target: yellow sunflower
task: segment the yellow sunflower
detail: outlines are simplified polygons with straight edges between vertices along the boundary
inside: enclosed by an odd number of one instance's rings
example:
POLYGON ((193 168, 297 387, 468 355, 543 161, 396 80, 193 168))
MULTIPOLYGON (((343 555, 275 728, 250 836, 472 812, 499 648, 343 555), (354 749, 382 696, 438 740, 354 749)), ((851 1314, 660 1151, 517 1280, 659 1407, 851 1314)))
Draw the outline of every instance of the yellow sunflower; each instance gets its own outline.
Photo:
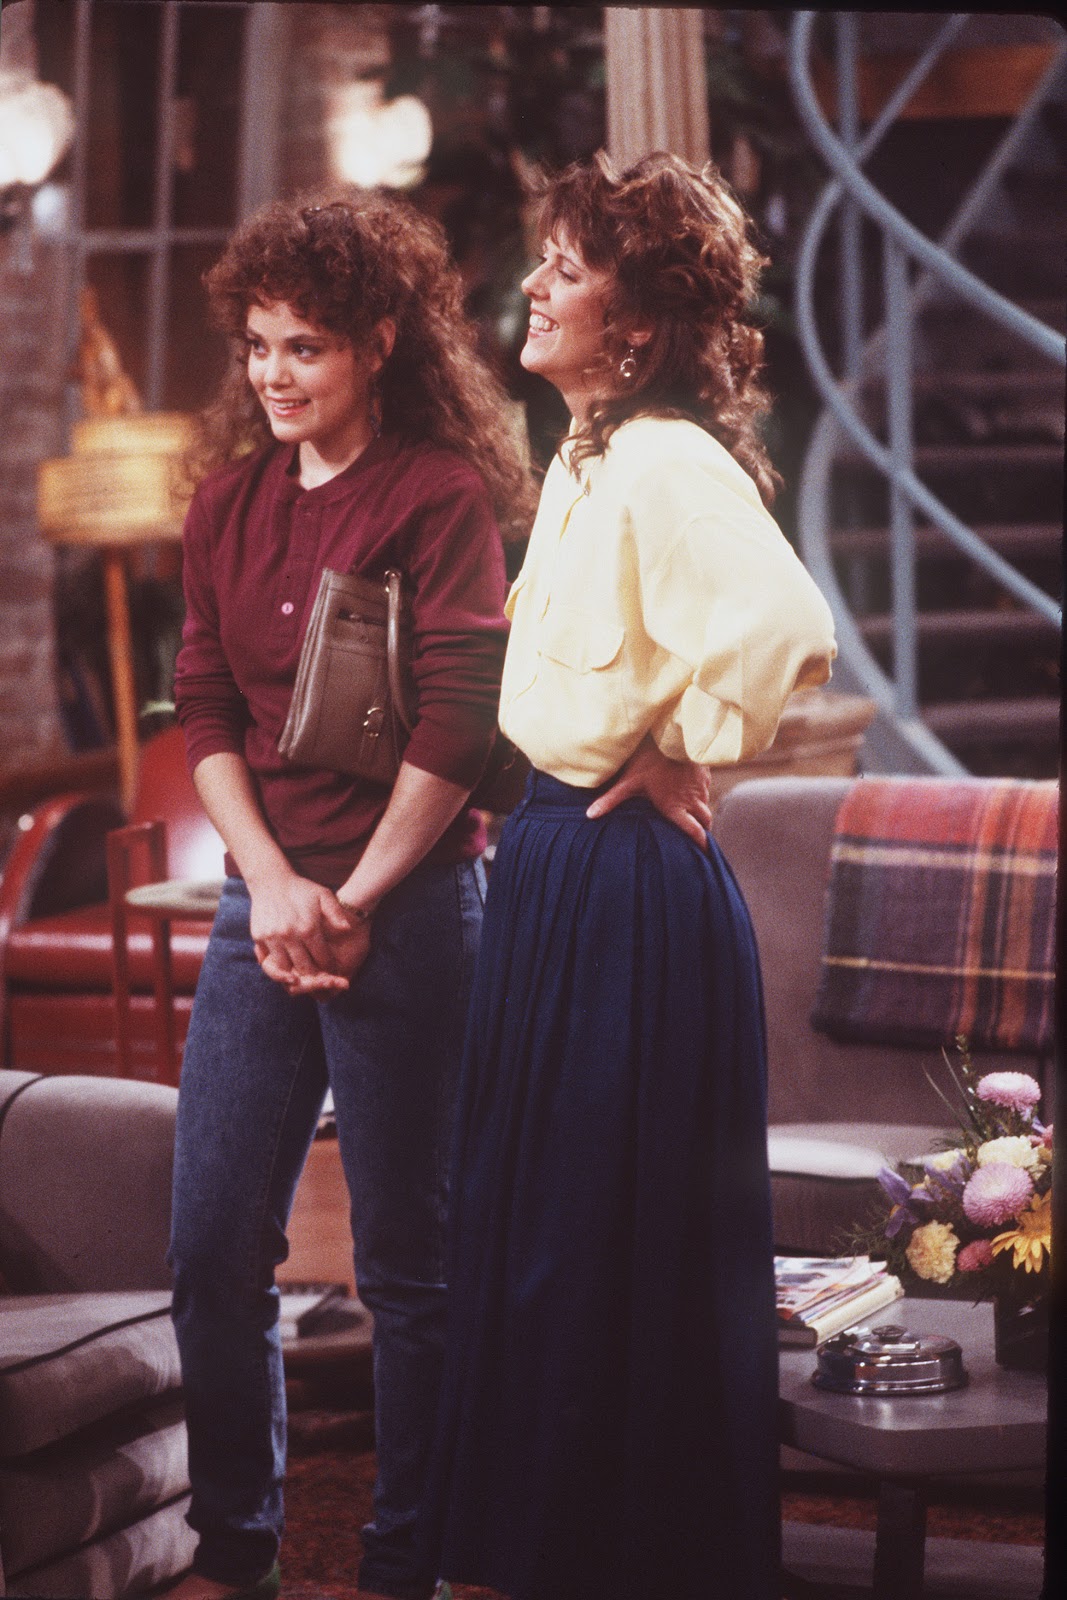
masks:
POLYGON ((994 1256, 1009 1248, 1013 1250, 1013 1269, 1023 1268, 1028 1272, 1040 1272, 1044 1263, 1044 1255, 1051 1250, 1051 1191, 1033 1198, 1029 1204, 1020 1214, 1014 1228, 995 1237, 991 1242, 994 1256))

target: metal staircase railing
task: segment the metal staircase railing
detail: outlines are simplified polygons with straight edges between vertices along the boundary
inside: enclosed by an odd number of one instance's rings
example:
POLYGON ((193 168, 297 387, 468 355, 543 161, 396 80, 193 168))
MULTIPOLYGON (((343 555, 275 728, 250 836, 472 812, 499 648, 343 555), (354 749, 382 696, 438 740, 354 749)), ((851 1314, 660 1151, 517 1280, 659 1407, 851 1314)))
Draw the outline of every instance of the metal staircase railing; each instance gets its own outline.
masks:
POLYGON ((838 682, 872 698, 879 709, 870 740, 881 745, 881 764, 900 770, 963 773, 963 765, 922 721, 917 697, 916 512, 920 512, 956 547, 1030 610, 1058 625, 1061 612, 1051 597, 981 539, 915 475, 912 431, 913 335, 917 315, 934 295, 947 291, 1001 325, 1040 354, 1063 365, 1067 352, 1062 336, 985 283, 957 260, 955 255, 1028 135, 1063 70, 1067 47, 1062 48, 1025 107, 1008 130, 945 232, 936 243, 911 224, 872 184, 861 169, 937 61, 970 20, 965 13, 948 17, 865 134, 859 137, 856 13, 836 13, 839 136, 831 129, 817 99, 809 67, 817 12, 795 13, 790 42, 790 76, 797 109, 812 140, 834 174, 809 217, 796 266, 796 316, 806 361, 826 407, 813 429, 799 488, 798 520, 801 554, 834 611, 839 647, 838 682), (892 676, 885 672, 867 646, 838 578, 831 550, 831 482, 834 465, 846 444, 884 475, 889 487, 892 676), (836 377, 823 351, 815 311, 816 263, 829 223, 840 210, 842 373, 836 377), (881 243, 884 323, 869 336, 863 329, 861 218, 878 229, 881 243), (877 377, 885 383, 886 443, 876 436, 856 408, 860 390, 877 377))

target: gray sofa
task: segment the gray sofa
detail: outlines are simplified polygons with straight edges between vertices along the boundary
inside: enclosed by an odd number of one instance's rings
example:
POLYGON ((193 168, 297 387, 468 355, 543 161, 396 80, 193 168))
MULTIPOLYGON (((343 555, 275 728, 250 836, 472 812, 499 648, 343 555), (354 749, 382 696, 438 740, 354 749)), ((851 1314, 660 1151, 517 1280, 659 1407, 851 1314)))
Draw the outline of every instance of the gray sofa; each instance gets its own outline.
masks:
MULTIPOLYGON (((885 1200, 875 1178, 880 1164, 924 1155, 952 1121, 922 1071, 947 1082, 939 1051, 837 1041, 813 1028, 810 1018, 818 984, 832 837, 838 807, 854 778, 780 777, 746 781, 727 792, 716 809, 713 830, 748 902, 761 954, 768 1030, 770 1150, 776 1245, 780 1250, 816 1254, 835 1253, 873 1208, 884 1214, 885 1200)), ((1045 1083, 1044 1119, 1052 1121, 1051 1070, 1029 1057, 983 1056, 985 1070, 1004 1067, 1031 1072, 1045 1083)))
POLYGON ((86 1076, 46 1076, 0 1070, 0 1492, 0 1594, 113 1600, 142 1593, 188 1567, 195 1540, 183 1517, 189 1501, 186 1447, 177 1350, 169 1315, 169 1275, 164 1260, 169 1226, 171 1162, 177 1092, 159 1085, 86 1076))

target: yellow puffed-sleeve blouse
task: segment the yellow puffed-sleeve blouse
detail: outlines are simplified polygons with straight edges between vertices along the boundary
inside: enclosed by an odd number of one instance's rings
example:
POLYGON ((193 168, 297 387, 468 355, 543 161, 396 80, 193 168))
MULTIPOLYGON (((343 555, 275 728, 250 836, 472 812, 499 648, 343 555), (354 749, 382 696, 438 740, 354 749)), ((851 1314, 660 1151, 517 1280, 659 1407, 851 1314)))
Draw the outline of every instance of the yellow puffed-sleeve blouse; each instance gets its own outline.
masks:
POLYGON ((548 469, 527 555, 506 603, 511 629, 502 682, 500 726, 540 770, 579 787, 594 787, 612 776, 649 732, 668 757, 719 766, 750 757, 771 744, 786 700, 795 688, 826 683, 836 648, 829 608, 741 466, 704 430, 686 421, 638 418, 617 429, 603 458, 585 465, 580 483, 557 456, 548 469))

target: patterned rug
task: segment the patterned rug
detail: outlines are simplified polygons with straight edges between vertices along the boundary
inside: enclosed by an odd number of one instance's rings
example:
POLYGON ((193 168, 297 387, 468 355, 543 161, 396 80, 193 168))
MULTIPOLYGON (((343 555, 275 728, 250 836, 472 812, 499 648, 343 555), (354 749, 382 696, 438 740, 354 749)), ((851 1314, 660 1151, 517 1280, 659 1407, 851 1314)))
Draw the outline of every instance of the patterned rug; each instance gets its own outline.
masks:
MULTIPOLYGON (((287 1489, 287 1530, 282 1556, 284 1583, 281 1600, 354 1600, 361 1547, 360 1528, 369 1519, 375 1460, 369 1444, 369 1417, 361 1413, 344 1416, 309 1413, 295 1415, 287 1489)), ((1041 1545, 1044 1539, 1043 1508, 1038 1490, 993 1488, 982 1485, 964 1491, 954 1487, 941 1489, 928 1510, 928 1536, 993 1542, 1041 1545)), ((787 1481, 782 1512, 789 1521, 873 1530, 877 1510, 873 1490, 858 1481, 828 1475, 787 1481)), ((456 1585, 457 1600, 497 1600, 492 1591, 456 1585)))

